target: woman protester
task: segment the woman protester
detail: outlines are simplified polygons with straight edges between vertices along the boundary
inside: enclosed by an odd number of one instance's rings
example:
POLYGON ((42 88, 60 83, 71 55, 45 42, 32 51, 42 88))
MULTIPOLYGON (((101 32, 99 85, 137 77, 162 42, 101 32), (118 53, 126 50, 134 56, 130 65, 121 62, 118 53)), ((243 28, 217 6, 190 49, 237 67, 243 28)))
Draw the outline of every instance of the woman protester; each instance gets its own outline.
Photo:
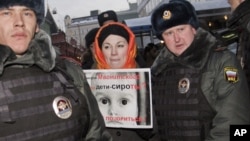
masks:
MULTIPOLYGON (((96 62, 95 69, 126 69, 139 68, 139 67, 135 59, 136 57, 136 50, 137 50, 136 46, 135 37, 132 31, 125 25, 121 23, 116 22, 112 22, 101 27, 96 35, 94 49, 95 47, 95 56, 96 62)), ((108 130, 112 136, 115 141, 145 141, 154 140, 154 130, 152 129, 120 128, 108 128, 108 130)))

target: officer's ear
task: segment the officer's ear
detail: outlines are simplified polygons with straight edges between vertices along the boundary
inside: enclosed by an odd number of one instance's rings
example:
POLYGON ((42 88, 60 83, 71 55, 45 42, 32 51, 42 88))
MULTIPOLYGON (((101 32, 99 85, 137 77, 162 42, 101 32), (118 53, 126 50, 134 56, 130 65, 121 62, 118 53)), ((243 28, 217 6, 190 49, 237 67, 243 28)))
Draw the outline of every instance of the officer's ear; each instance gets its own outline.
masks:
POLYGON ((40 28, 38 24, 37 23, 35 33, 38 33, 40 30, 40 28))

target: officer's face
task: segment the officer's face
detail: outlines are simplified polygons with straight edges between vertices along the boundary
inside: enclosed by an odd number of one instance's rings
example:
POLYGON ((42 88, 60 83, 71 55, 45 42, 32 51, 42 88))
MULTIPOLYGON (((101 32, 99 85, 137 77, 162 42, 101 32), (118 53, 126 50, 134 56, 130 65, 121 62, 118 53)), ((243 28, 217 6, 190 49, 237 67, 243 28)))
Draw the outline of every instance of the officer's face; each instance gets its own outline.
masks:
POLYGON ((16 55, 20 55, 24 54, 27 50, 30 42, 34 36, 35 32, 38 32, 39 30, 37 23, 36 15, 33 10, 30 9, 24 6, 11 6, 13 7, 5 8, 1 8, 0 11, 0 44, 6 45, 10 47, 16 54, 16 55))
POLYGON ((191 25, 187 24, 185 25, 181 25, 175 26, 171 28, 170 28, 163 32, 162 36, 165 43, 167 47, 171 52, 177 56, 181 55, 191 44, 193 42, 196 32, 196 31, 191 25))

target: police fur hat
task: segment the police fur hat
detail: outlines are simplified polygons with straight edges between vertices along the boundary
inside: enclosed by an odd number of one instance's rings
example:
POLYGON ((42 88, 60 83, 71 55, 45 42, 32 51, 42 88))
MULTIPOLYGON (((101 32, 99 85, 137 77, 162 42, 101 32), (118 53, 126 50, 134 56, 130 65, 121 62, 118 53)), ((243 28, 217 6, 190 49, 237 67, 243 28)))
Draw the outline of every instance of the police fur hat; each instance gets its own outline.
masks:
POLYGON ((9 8, 11 6, 17 6, 15 5, 25 6, 31 9, 35 12, 37 20, 37 23, 40 24, 41 24, 44 18, 45 9, 43 8, 45 8, 44 4, 44 0, 0 0, 0 8, 9 8))
POLYGON ((162 40, 162 33, 166 30, 172 27, 179 25, 185 24, 189 24, 195 28, 196 30, 199 26, 199 24, 195 9, 194 8, 191 3, 185 0, 170 0, 170 2, 168 3, 166 3, 160 6, 154 10, 151 16, 151 19, 152 27, 158 39, 162 40))
POLYGON ((94 28, 92 29, 87 33, 85 37, 86 46, 88 49, 93 42, 94 42, 95 38, 96 35, 99 29, 100 28, 94 28))
POLYGON ((100 26, 102 26, 104 23, 105 22, 109 20, 113 20, 113 21, 117 22, 118 20, 116 13, 112 10, 107 10, 109 11, 102 12, 102 13, 98 15, 98 21, 100 26))

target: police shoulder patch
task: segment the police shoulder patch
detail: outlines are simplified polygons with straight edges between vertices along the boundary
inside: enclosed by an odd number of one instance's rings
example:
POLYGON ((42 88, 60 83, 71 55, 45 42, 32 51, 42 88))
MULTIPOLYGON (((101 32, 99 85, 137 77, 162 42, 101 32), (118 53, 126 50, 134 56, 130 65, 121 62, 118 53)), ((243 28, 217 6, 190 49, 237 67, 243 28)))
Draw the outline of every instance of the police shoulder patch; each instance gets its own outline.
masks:
POLYGON ((234 83, 238 82, 239 79, 238 74, 238 69, 234 67, 225 67, 224 70, 224 76, 225 80, 231 83, 234 83))

